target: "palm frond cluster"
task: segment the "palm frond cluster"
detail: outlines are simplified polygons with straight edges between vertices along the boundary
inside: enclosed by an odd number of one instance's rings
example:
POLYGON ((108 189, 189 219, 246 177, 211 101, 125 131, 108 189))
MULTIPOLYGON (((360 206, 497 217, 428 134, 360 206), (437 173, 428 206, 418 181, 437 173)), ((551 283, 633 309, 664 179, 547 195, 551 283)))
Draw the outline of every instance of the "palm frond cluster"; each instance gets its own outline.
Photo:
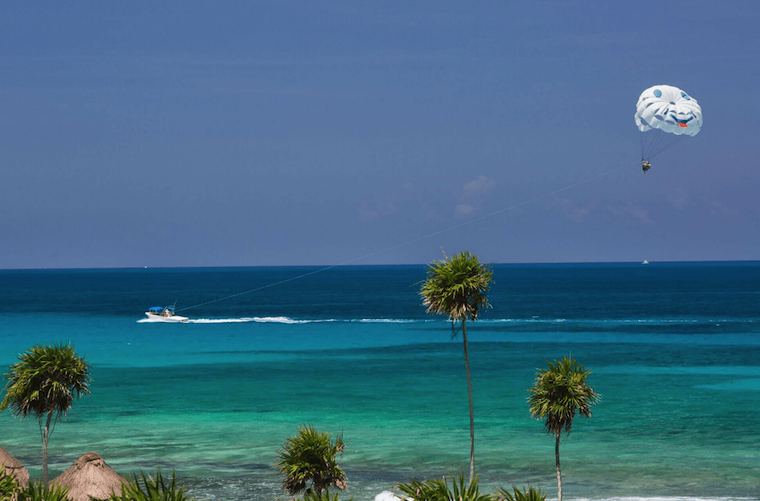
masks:
POLYGON ((528 488, 523 488, 522 490, 517 487, 513 487, 513 493, 503 488, 497 489, 496 501, 545 501, 547 496, 547 495, 540 490, 531 486, 528 488))
MULTIPOLYGON (((324 492, 320 493, 319 494, 313 491, 307 491, 304 496, 303 501, 340 501, 337 493, 331 495, 327 487, 324 492)), ((347 501, 353 501, 353 498, 352 498, 347 501)))
POLYGON ((426 279, 420 293, 429 314, 445 314, 451 321, 475 320, 480 312, 490 307, 487 296, 492 280, 493 273, 489 266, 481 264, 476 256, 467 251, 463 251, 450 258, 446 257, 429 265, 426 279))
POLYGON ((406 483, 399 484, 398 488, 409 500, 416 501, 496 501, 493 496, 479 493, 479 486, 477 476, 465 484, 464 475, 460 473, 457 480, 450 476, 444 475, 442 479, 434 479, 422 481, 413 479, 406 483), (449 478, 452 478, 451 487, 449 487, 449 478))
POLYGON ((300 427, 296 436, 289 438, 278 453, 280 460, 276 465, 285 476, 283 483, 283 489, 293 496, 305 491, 310 481, 313 492, 319 496, 326 489, 332 486, 341 489, 346 489, 347 477, 338 464, 338 455, 342 454, 345 445, 340 434, 332 441, 332 434, 325 432, 320 433, 312 425, 300 427))
POLYGON ((113 494, 107 499, 101 501, 191 501, 184 491, 184 487, 177 484, 175 473, 173 471, 170 479, 165 479, 160 470, 157 470, 156 475, 152 476, 146 474, 142 471, 140 478, 136 475, 132 477, 129 481, 122 486, 122 491, 120 495, 113 494))
POLYGON ((10 406, 14 415, 24 417, 31 415, 39 418, 53 411, 65 416, 67 412, 72 406, 74 398, 89 393, 89 364, 75 353, 74 348, 69 345, 36 345, 18 357, 19 361, 11 366, 7 376, 6 394, 0 406, 0 412, 10 406))
POLYGON ((13 476, 4 474, 0 474, 0 501, 69 501, 69 489, 63 487, 57 484, 46 484, 40 481, 31 482, 25 486, 21 486, 13 476))
POLYGON ((537 369, 537 375, 528 400, 532 417, 536 419, 545 419, 545 431, 557 437, 564 431, 570 433, 572 425, 576 412, 580 415, 591 418, 591 407, 599 400, 599 396, 587 382, 587 377, 591 374, 592 370, 587 370, 572 357, 565 357, 548 363, 548 369, 537 369))
POLYGON ((445 476, 441 479, 435 479, 422 481, 413 479, 406 483, 402 483, 397 486, 406 501, 546 501, 546 495, 539 489, 532 487, 521 489, 515 487, 510 491, 503 488, 497 489, 496 494, 480 494, 477 477, 465 484, 464 475, 460 473, 457 480, 451 475, 445 476), (452 478, 451 486, 449 486, 449 478, 452 478))
POLYGON ((7 473, 5 469, 5 463, 0 468, 0 501, 11 501, 14 495, 20 488, 19 482, 14 476, 7 473))

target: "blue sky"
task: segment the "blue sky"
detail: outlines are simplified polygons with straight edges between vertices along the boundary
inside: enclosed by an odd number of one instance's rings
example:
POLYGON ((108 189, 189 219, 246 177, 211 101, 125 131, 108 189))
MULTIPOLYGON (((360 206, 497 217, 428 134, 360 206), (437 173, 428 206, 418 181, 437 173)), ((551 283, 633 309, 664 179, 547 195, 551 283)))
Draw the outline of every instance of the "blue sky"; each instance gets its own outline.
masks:
POLYGON ((0 22, 0 268, 307 265, 425 263, 466 248, 487 262, 561 262, 759 259, 760 242, 760 91, 760 5, 755 1, 713 1, 349 2, 327 0, 280 2, 15 2, 4 6, 0 22), (704 109, 702 132, 654 158, 646 176, 640 169, 639 135, 633 117, 639 93, 657 83, 684 88, 704 109))

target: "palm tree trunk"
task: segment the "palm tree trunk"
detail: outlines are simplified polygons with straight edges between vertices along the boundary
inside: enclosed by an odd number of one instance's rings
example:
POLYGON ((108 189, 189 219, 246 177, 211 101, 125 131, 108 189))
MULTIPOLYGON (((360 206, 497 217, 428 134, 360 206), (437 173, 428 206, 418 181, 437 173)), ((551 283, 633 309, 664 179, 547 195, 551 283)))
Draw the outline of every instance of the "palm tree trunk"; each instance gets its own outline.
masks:
POLYGON ((53 415, 53 410, 48 413, 46 424, 44 429, 43 438, 42 458, 43 466, 43 476, 42 478, 43 486, 47 486, 48 482, 48 455, 47 451, 51 420, 53 415))
POLYGON ((470 427, 470 433, 471 437, 470 444, 470 471, 469 480, 471 484, 474 477, 474 454, 475 450, 474 419, 473 392, 469 361, 467 336, 466 334, 465 317, 462 320, 462 326, 465 362, 468 388, 470 427))
POLYGON ((562 483, 561 479, 560 458, 559 447, 560 449, 560 435, 559 432, 556 436, 555 449, 556 471, 558 486, 558 501, 562 501, 562 483))

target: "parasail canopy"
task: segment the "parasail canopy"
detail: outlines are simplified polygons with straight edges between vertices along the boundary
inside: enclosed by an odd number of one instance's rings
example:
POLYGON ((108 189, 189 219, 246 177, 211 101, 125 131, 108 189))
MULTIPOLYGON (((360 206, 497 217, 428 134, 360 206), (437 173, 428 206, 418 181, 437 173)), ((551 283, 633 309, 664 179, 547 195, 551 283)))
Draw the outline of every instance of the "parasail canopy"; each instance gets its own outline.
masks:
POLYGON ((698 133, 702 125, 703 120, 701 107, 696 100, 679 88, 667 85, 657 85, 645 90, 639 98, 635 118, 637 127, 643 132, 653 129, 659 129, 665 132, 679 135, 684 134, 693 136, 698 133))
POLYGON ((684 91, 676 87, 667 85, 656 85, 645 90, 640 96, 636 106, 635 122, 638 128, 642 133, 642 158, 650 158, 672 145, 683 136, 694 136, 700 131, 703 121, 702 111, 698 101, 684 91))

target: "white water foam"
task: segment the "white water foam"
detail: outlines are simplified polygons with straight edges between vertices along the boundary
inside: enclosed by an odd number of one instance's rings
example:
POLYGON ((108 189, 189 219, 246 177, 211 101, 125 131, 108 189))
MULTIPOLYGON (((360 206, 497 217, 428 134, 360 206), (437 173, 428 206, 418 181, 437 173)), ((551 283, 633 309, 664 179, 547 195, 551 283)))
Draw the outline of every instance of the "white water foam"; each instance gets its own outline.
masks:
POLYGON ((632 325, 641 324, 656 325, 679 324, 713 324, 718 325, 722 324, 743 323, 755 323, 756 319, 735 318, 737 319, 723 319, 661 318, 619 319, 585 319, 547 318, 541 318, 536 315, 531 318, 515 318, 493 319, 478 319, 478 323, 523 323, 527 324, 534 323, 539 324, 573 322, 585 324, 611 324, 632 325))
POLYGON ((332 320, 324 320, 320 321, 310 320, 298 320, 287 317, 280 316, 278 317, 246 317, 238 318, 216 319, 190 319, 188 323, 201 324, 211 324, 234 323, 270 323, 293 324, 302 324, 328 321, 332 320))
POLYGON ((356 320, 352 320, 353 322, 366 323, 412 323, 419 322, 419 320, 407 319, 360 319, 356 320))
POLYGON ((699 497, 675 496, 673 497, 614 497, 597 499, 595 498, 573 498, 574 501, 750 501, 758 498, 744 497, 699 497))

